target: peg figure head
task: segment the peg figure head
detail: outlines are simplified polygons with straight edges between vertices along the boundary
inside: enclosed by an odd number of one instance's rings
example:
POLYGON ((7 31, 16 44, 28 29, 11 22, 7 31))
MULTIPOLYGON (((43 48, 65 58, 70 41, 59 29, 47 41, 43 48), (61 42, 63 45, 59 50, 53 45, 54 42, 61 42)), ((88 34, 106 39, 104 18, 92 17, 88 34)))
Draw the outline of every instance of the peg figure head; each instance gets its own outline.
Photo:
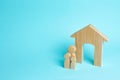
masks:
POLYGON ((68 50, 68 52, 72 54, 73 53, 75 53, 76 49, 76 47, 74 46, 70 46, 68 50))

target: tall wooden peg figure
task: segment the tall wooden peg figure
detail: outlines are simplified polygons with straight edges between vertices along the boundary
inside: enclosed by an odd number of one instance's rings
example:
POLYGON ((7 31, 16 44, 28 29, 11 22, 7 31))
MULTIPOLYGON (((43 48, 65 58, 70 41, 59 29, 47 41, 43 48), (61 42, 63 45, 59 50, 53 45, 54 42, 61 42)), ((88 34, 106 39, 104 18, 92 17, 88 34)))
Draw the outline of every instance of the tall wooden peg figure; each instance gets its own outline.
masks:
POLYGON ((76 67, 76 57, 75 53, 76 51, 76 47, 74 46, 70 46, 69 51, 69 52, 71 55, 70 61, 71 59, 70 63, 71 61, 70 67, 71 69, 75 69, 76 67))

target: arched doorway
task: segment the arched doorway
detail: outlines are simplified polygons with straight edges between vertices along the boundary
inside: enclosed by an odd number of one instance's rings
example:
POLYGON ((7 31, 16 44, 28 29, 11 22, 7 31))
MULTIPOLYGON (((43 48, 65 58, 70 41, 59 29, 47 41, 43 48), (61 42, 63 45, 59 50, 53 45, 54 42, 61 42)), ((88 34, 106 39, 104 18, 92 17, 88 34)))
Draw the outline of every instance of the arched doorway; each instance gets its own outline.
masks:
POLYGON ((93 65, 94 65, 94 57, 95 49, 94 45, 90 44, 84 44, 83 47, 83 51, 84 55, 83 53, 84 61, 93 65))

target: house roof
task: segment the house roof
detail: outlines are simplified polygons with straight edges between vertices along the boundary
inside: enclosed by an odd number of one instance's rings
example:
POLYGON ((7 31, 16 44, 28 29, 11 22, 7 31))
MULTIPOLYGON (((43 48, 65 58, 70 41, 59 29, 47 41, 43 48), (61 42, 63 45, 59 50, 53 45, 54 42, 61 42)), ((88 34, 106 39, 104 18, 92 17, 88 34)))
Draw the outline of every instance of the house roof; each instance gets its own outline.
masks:
POLYGON ((73 36, 70 37, 76 37, 76 34, 86 29, 87 28, 91 28, 92 29, 97 33, 106 41, 110 40, 108 39, 109 38, 104 35, 91 24, 88 25, 84 28, 78 31, 71 35, 73 36))

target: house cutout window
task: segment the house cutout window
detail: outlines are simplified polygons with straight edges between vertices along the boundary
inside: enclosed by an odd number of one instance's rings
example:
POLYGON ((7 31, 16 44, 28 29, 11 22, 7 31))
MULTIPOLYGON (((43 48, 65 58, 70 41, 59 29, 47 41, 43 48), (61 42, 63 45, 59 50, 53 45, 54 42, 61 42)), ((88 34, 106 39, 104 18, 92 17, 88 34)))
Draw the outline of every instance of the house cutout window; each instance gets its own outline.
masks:
POLYGON ((83 53, 84 59, 84 61, 93 65, 94 65, 94 56, 95 50, 94 52, 95 48, 94 45, 90 44, 84 44, 83 49, 83 51, 84 55, 83 53))

